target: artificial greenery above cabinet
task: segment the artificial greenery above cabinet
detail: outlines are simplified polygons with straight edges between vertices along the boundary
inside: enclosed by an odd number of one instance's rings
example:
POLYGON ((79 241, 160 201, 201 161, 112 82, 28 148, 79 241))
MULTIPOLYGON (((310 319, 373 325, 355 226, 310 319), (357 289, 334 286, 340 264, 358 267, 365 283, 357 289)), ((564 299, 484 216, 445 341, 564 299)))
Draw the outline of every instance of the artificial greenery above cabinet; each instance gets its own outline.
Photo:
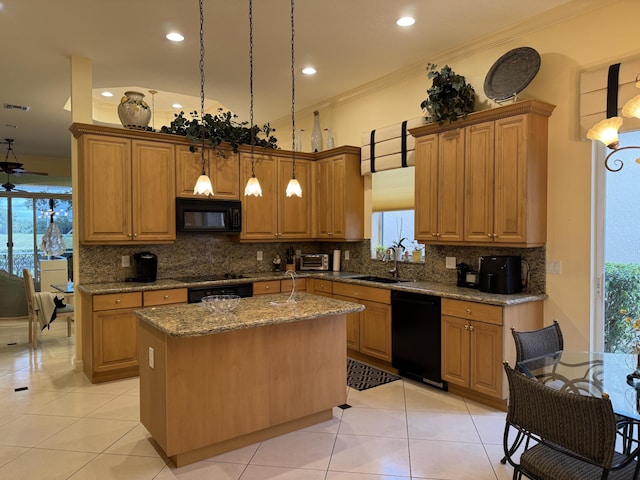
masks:
POLYGON ((483 245, 490 244, 503 246, 532 247, 543 246, 546 242, 547 155, 548 133, 548 118, 556 106, 536 100, 530 100, 467 115, 466 119, 445 125, 429 124, 409 130, 416 139, 415 208, 415 236, 418 241, 431 244, 483 245))

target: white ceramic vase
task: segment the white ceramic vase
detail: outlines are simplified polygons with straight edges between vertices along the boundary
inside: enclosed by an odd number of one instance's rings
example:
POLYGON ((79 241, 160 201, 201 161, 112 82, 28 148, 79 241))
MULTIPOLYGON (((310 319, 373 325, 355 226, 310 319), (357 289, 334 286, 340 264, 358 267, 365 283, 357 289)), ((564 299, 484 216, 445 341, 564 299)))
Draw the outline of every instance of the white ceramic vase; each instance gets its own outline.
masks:
POLYGON ((144 94, 133 91, 126 91, 117 108, 119 118, 122 124, 125 128, 138 129, 146 129, 151 117, 151 110, 147 103, 144 100, 144 94))

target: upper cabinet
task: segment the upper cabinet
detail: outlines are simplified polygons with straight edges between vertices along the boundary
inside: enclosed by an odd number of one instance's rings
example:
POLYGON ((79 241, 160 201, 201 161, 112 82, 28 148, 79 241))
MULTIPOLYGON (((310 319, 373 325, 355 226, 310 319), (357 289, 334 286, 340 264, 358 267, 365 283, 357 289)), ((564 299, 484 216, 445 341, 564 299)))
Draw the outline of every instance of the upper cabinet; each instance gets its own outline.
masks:
MULTIPOLYGON (((215 199, 240 200, 239 166, 238 155, 228 151, 224 155, 212 150, 205 150, 205 171, 211 180, 215 199)), ((181 197, 202 197, 193 193, 195 184, 202 171, 202 158, 201 151, 191 152, 191 146, 181 145, 176 145, 176 196, 181 197)))
POLYGON ((81 230, 80 242, 88 244, 105 244, 172 243, 175 239, 175 146, 170 143, 127 138, 127 135, 114 136, 97 133, 85 133, 78 129, 73 131, 78 139, 79 167, 80 176, 79 187, 81 230))
POLYGON ((345 240, 349 241, 360 240, 364 238, 364 180, 360 173, 360 149, 355 147, 342 147, 316 154, 314 187, 315 186, 314 204, 315 220, 315 238, 322 240, 345 240))
POLYGON ((416 214, 416 239, 428 243, 448 242, 455 244, 481 245, 491 243, 504 246, 532 247, 545 245, 546 239, 546 203, 548 118, 555 107, 535 99, 468 115, 466 119, 442 126, 431 124, 410 130, 416 138, 416 214))

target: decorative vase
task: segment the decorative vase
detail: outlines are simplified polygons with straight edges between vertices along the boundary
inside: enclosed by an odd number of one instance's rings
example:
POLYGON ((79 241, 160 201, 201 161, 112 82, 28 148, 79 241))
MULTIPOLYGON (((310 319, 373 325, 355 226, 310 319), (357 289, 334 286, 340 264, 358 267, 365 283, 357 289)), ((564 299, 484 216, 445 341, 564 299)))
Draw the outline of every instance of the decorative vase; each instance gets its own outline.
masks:
POLYGON ((304 130, 298 129, 297 129, 295 133, 294 150, 294 151, 298 152, 302 151, 302 147, 301 132, 304 130))
POLYGON ((117 109, 120 120, 122 124, 125 128, 138 129, 146 129, 151 117, 151 110, 146 102, 143 100, 144 96, 142 93, 133 91, 127 91, 121 99, 117 109))
POLYGON ((321 128, 320 129, 319 112, 314 110, 314 123, 311 135, 311 142, 312 152, 318 152, 322 151, 323 147, 323 142, 321 128))
POLYGON ((331 130, 328 128, 326 129, 327 133, 327 148, 330 149, 334 148, 334 139, 332 135, 331 130))

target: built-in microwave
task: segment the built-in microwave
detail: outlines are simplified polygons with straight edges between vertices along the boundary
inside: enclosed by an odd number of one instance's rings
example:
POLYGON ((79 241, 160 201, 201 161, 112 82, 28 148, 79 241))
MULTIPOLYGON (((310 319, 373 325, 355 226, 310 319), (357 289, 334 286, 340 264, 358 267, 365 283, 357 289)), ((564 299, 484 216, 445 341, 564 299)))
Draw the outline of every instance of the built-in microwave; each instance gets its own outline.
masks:
POLYGON ((232 200, 199 199, 187 198, 176 198, 176 228, 178 232, 213 232, 235 234, 241 232, 242 225, 241 220, 241 202, 232 200))

